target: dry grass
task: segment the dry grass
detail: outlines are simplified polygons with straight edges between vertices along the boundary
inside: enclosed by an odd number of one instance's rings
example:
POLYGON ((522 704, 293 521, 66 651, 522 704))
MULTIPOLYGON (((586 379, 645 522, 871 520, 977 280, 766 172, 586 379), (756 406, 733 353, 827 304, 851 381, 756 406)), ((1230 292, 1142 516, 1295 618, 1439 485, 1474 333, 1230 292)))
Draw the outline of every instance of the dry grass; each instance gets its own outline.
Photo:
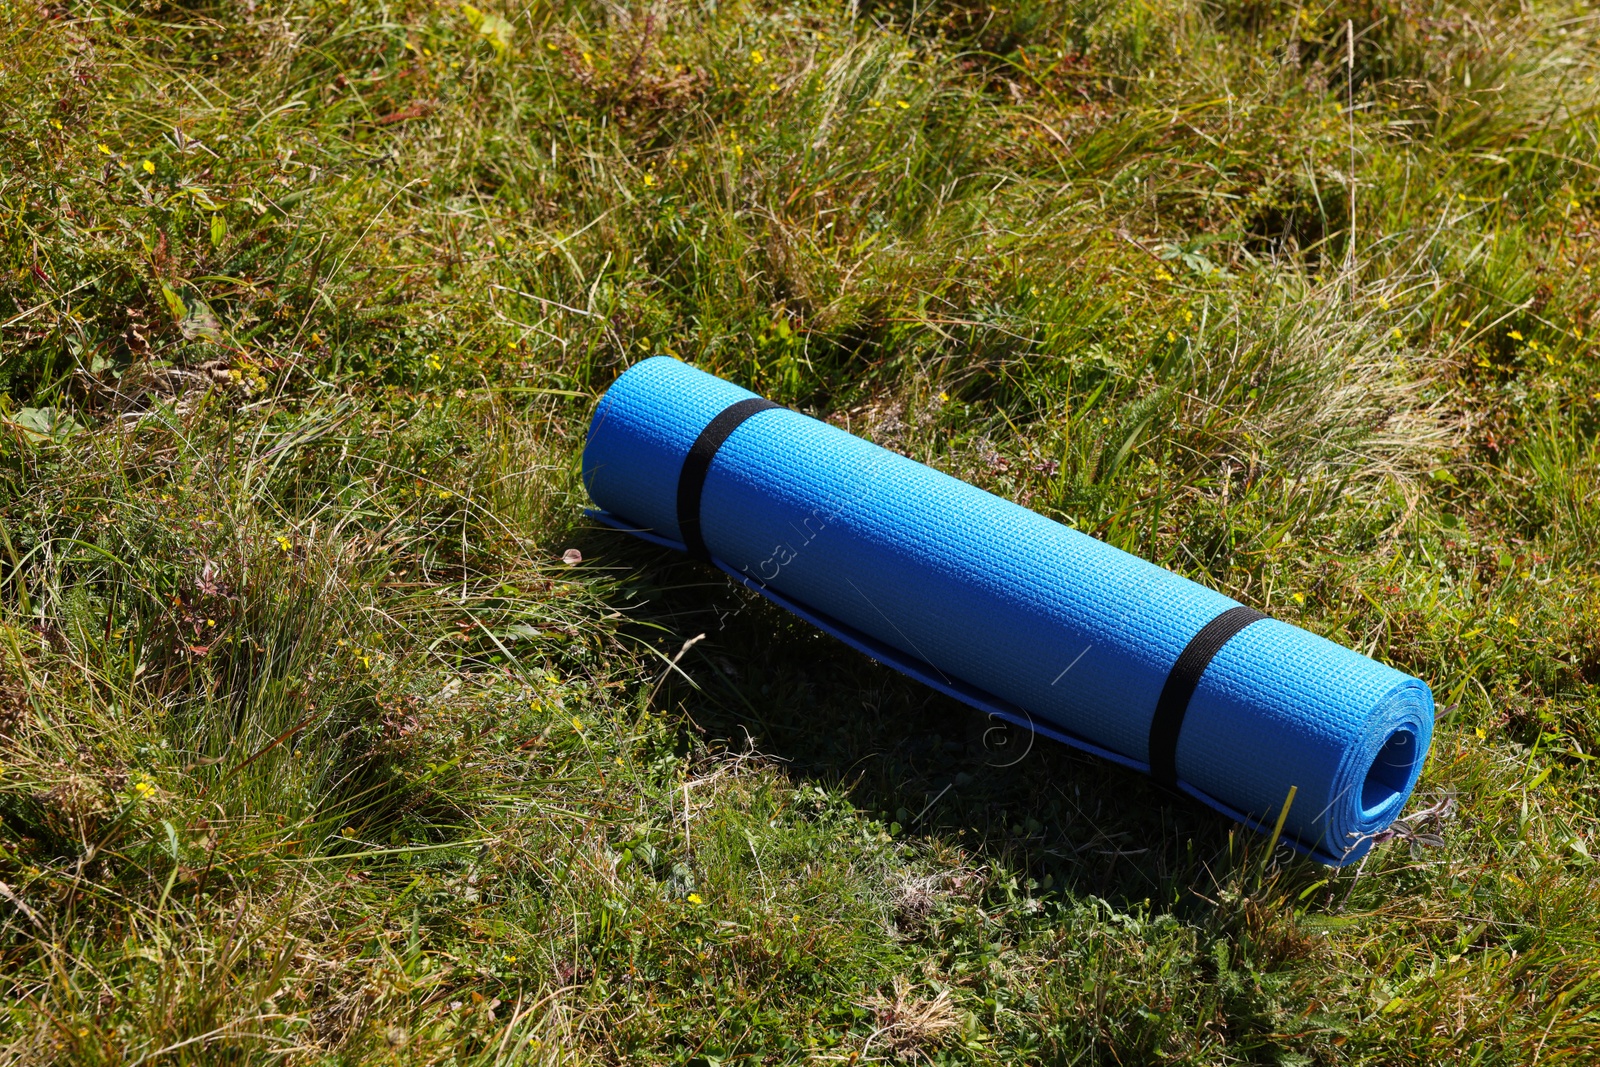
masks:
POLYGON ((1321 3, 1064 0, 1007 7, 551 5, 474 12, 433 1, 52 7, 0 0, 0 1055, 6 1063, 1040 1062, 1583 1063, 1600 1042, 1595 750, 1600 743, 1600 511, 1596 19, 1586 5, 1437 0, 1321 3), (1015 767, 997 768, 979 720, 686 565, 587 527, 574 463, 593 400, 623 366, 657 351, 692 360, 1428 679, 1444 708, 1417 807, 1453 813, 1384 843, 1358 873, 1281 860, 1216 817, 1117 770, 1039 743, 1015 767))

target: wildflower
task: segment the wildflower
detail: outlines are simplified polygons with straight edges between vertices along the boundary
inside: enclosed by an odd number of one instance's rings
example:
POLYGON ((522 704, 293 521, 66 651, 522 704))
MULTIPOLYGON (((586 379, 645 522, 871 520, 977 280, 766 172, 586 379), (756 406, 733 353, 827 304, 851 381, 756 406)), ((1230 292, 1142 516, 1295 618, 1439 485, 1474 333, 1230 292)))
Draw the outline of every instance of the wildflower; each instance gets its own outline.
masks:
POLYGON ((1516 330, 1511 330, 1508 335, 1513 340, 1521 341, 1524 339, 1522 334, 1516 330))
POLYGON ((654 174, 646 173, 643 178, 643 183, 646 188, 654 188, 656 184, 656 180, 654 174))
POLYGON ((341 832, 344 837, 349 838, 353 838, 357 832, 353 826, 345 826, 341 832))
POLYGON ((1158 269, 1155 273, 1156 278, 1160 281, 1169 282, 1173 280, 1173 276, 1164 269, 1158 269))
POLYGON ((1177 340, 1175 333, 1169 330, 1166 335, 1166 340, 1169 342, 1174 342, 1177 340))
POLYGON ((153 175, 156 171, 156 166, 151 160, 145 159, 142 163, 142 169, 148 174, 153 175))
POLYGON ((1391 331, 1391 337, 1396 340, 1403 338, 1403 333, 1399 327, 1394 327, 1391 331))
POLYGON ((279 534, 276 538, 276 540, 281 550, 286 553, 291 550, 292 545, 288 538, 279 534))
POLYGON ((1305 600, 1304 593, 1297 592, 1292 594, 1291 598, 1298 604, 1304 605, 1305 600))
POLYGON ((502 958, 504 962, 514 964, 518 958, 516 955, 508 954, 503 954, 502 958))
POLYGON ((109 156, 113 154, 110 148, 104 143, 97 143, 97 150, 102 154, 109 156))
POLYGON ((445 489, 438 490, 438 495, 440 499, 448 499, 453 495, 452 491, 445 489))
POLYGON ((688 902, 698 905, 703 905, 704 903, 703 899, 696 893, 690 893, 687 897, 688 902))
POLYGON ((939 394, 939 400, 942 402, 947 402, 949 399, 948 393, 942 390, 939 394))
POLYGON ((758 65, 764 63, 765 59, 764 55, 759 49, 751 51, 750 55, 750 59, 753 64, 758 65))
POLYGON ((769 91, 774 92, 779 91, 779 84, 775 81, 770 81, 768 87, 769 91))
POLYGON ((572 717, 571 722, 575 730, 580 733, 584 732, 585 727, 582 721, 576 717, 572 717))
POLYGON ((896 106, 902 109, 909 109, 911 105, 905 99, 900 99, 896 101, 896 106))
POLYGON ((140 779, 134 783, 133 787, 136 794, 140 799, 147 799, 153 795, 156 791, 155 787, 148 779, 140 779))

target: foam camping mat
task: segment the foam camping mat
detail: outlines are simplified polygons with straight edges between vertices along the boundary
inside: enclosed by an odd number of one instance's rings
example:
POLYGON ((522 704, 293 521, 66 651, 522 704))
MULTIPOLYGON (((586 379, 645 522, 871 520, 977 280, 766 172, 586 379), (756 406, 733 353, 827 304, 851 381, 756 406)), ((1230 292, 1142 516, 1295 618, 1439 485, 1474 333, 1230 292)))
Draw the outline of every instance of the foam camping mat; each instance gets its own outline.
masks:
POLYGON ((1417 781, 1431 740, 1434 701, 1426 683, 1045 517, 666 356, 635 364, 615 381, 596 407, 583 456, 583 481, 604 523, 707 560, 740 582, 862 652, 979 709, 1142 772, 1255 829, 1271 833, 1329 865, 1355 861, 1400 813, 1417 781))

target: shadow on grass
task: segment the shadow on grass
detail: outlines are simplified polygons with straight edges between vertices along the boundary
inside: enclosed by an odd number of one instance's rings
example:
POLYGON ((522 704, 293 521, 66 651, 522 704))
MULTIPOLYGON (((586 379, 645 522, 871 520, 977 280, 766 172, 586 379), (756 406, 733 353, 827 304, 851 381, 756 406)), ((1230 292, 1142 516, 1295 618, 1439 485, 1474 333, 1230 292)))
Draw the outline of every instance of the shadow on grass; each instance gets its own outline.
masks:
MULTIPOLYGON (((744 749, 747 735, 760 752, 781 761, 791 776, 844 790, 857 808, 912 838, 941 840, 1035 882, 1034 893, 1100 897, 1120 910, 1138 906, 1199 920, 1214 907, 1215 892, 1259 873, 1266 863, 1266 839, 1187 797, 1167 791, 1145 776, 987 716, 858 653, 703 565, 610 531, 594 530, 580 536, 585 555, 632 575, 618 586, 623 609, 666 657, 703 633, 679 664, 694 686, 671 671, 656 698, 656 708, 680 714, 706 745, 744 749)), ((1278 890, 1312 884, 1330 872, 1280 847, 1278 858, 1288 877, 1278 890)))

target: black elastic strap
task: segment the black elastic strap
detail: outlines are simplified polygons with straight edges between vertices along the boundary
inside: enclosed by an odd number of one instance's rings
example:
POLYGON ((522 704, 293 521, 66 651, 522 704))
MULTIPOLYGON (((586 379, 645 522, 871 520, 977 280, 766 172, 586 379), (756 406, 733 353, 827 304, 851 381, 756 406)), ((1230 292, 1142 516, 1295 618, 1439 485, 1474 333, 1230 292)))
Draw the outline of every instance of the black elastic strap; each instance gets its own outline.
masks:
POLYGON ((1209 663, 1232 637, 1249 625, 1268 616, 1252 608, 1241 605, 1227 610, 1211 620, 1193 637, 1182 651, 1170 671, 1157 703, 1150 729, 1148 749, 1151 775, 1169 788, 1177 785, 1176 754, 1179 735, 1190 701, 1209 663))
POLYGON ((698 436, 684 459, 677 487, 677 521, 682 541, 690 555, 698 559, 709 560, 710 556, 701 531, 700 510, 705 479, 716 452, 736 428, 751 416, 761 411, 783 406, 765 399, 753 397, 732 404, 721 411, 698 436))

